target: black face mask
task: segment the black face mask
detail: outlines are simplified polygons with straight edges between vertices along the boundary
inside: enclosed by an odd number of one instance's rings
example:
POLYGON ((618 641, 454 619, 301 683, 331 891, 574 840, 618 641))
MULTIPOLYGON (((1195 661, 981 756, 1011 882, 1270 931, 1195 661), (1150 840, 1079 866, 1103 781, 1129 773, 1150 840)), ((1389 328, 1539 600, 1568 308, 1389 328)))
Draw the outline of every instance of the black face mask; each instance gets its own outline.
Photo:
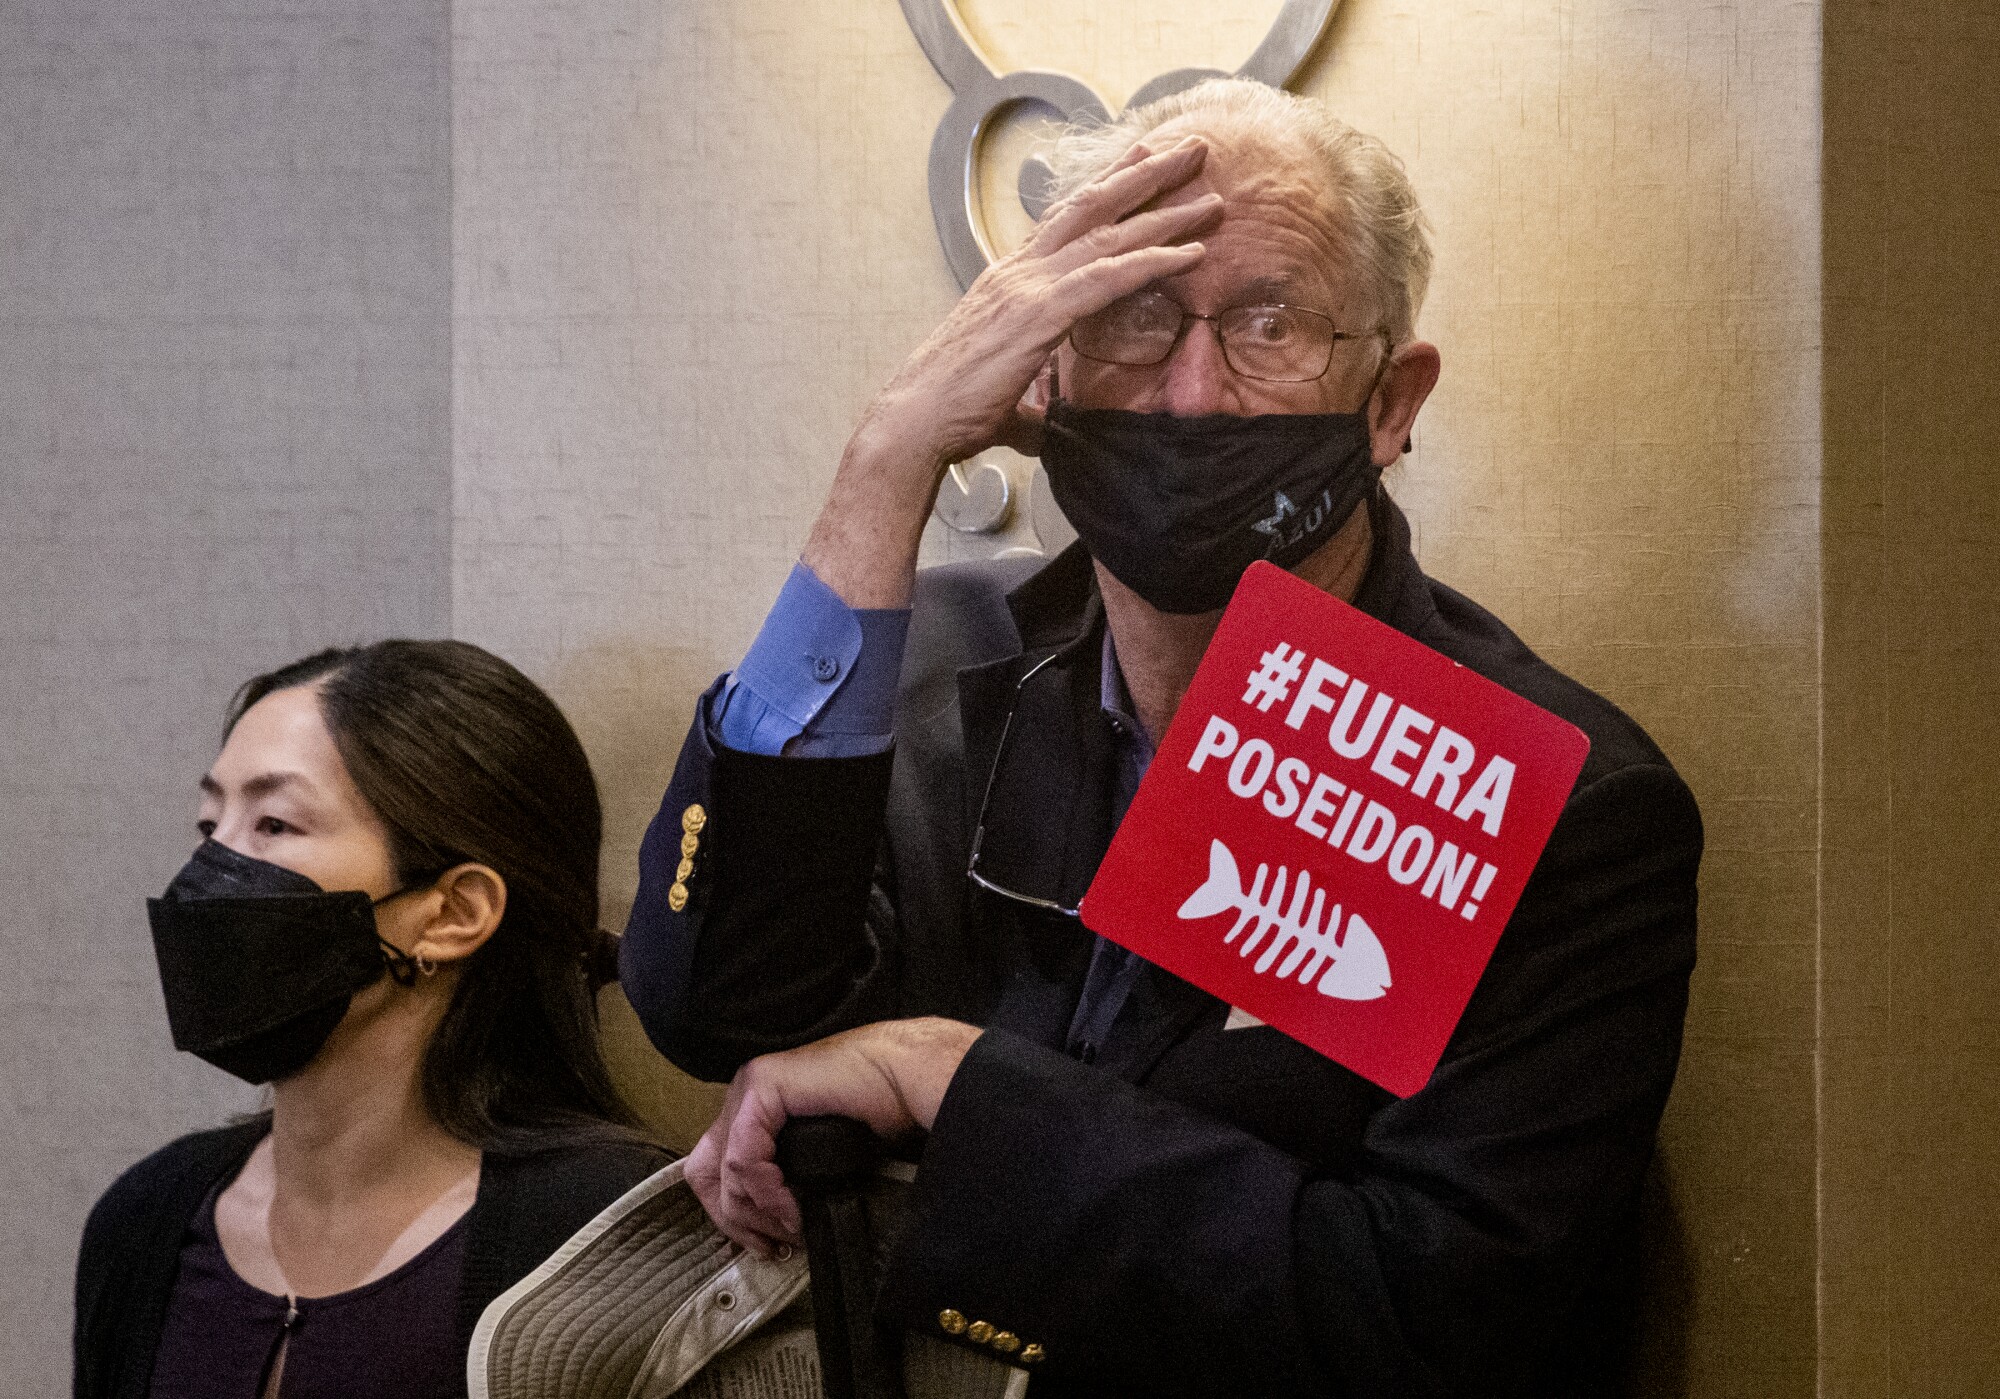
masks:
POLYGON ((400 985, 415 980, 415 960, 378 938, 374 901, 363 891, 327 893, 308 877, 205 840, 159 899, 148 899, 148 912, 174 1046, 256 1085, 298 1072, 316 1055, 347 1010, 352 996, 388 971, 400 985))
POLYGON ((1150 605, 1165 613, 1192 614, 1222 608, 1250 563, 1263 559, 1290 569, 1326 542, 1374 490, 1382 471, 1372 463, 1369 427, 1364 413, 1186 417, 1105 409, 1078 409, 1058 399, 1047 410, 1041 456, 1054 498, 1094 558, 1150 605))

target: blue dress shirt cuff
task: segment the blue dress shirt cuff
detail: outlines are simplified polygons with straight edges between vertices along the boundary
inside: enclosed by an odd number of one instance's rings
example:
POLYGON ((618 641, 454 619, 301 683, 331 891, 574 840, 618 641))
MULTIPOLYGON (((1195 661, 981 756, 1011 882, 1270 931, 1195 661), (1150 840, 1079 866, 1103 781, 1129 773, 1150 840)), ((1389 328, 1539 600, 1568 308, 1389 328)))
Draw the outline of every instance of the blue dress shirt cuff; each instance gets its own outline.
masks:
POLYGON ((892 742, 896 691, 909 625, 909 609, 852 609, 803 562, 795 565, 748 653, 724 686, 707 718, 712 737, 728 749, 767 756, 851 757, 883 752, 892 742))

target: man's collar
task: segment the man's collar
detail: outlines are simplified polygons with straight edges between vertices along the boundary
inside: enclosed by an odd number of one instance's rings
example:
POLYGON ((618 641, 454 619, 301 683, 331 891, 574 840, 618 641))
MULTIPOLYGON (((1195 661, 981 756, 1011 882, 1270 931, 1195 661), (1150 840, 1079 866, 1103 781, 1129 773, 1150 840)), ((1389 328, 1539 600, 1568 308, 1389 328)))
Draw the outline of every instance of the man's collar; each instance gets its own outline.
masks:
POLYGON ((1428 583, 1414 558, 1409 521, 1387 492, 1378 486, 1368 505, 1373 541, 1370 563, 1352 604, 1364 613, 1412 637, 1418 637, 1435 616, 1435 606, 1428 583))
POLYGON ((1006 602, 1015 622, 1024 653, 1059 648, 1075 641, 1091 629, 1101 608, 1093 562, 1081 540, 1076 540, 1007 595, 1006 602))

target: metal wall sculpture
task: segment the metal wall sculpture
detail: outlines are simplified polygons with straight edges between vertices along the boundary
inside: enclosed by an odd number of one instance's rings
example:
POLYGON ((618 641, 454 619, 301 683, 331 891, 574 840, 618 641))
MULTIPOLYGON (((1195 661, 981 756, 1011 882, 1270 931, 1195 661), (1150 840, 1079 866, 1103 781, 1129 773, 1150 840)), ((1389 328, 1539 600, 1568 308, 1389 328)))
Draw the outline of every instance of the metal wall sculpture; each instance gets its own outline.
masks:
MULTIPOLYGON (((986 57, 958 14, 956 0, 900 0, 905 16, 930 61, 955 94, 935 133, 928 160, 930 201, 943 251, 961 287, 967 287, 996 254, 979 206, 977 172, 981 140, 995 118, 1013 105, 1025 103, 1046 108, 1065 120, 1110 119, 1109 105, 1088 83, 1071 74, 1049 69, 1024 69, 1002 75, 986 57)), ((1288 83, 1322 36, 1340 0, 1286 0, 1264 38, 1235 75, 1282 87, 1288 83)), ((1136 106, 1175 93, 1206 79, 1231 75, 1210 68, 1182 68, 1157 76, 1133 94, 1128 105, 1136 106)), ((1050 172, 1041 161, 1032 157, 1023 163, 1017 183, 1023 207, 1036 218, 1047 204, 1050 172)))

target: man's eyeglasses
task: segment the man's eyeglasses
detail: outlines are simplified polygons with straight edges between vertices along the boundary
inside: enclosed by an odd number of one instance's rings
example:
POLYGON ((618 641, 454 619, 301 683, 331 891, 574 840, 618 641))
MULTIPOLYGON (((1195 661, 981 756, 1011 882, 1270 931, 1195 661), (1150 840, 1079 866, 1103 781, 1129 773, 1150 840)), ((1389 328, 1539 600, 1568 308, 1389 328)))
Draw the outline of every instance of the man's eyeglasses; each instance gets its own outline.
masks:
POLYGON ((1011 881, 981 871, 982 855, 991 804, 1003 763, 1009 754, 1012 734, 1023 691, 1030 681, 1062 653, 1058 652, 1039 661, 1025 673, 1017 683, 989 771, 975 825, 968 861, 967 877, 975 885, 989 892, 1040 910, 1080 919, 1079 910, 1057 899, 1030 894, 1010 887, 1011 881))
POLYGON ((1315 381, 1328 371, 1335 345, 1344 341, 1379 339, 1388 350, 1389 338, 1385 327, 1356 332, 1338 330, 1331 318, 1312 310, 1280 304, 1238 306, 1210 315, 1193 314, 1164 293, 1139 291, 1077 322, 1068 340, 1079 355, 1095 361, 1133 367, 1150 367, 1167 361, 1192 321, 1210 322, 1229 368, 1242 377, 1275 382, 1315 381))

